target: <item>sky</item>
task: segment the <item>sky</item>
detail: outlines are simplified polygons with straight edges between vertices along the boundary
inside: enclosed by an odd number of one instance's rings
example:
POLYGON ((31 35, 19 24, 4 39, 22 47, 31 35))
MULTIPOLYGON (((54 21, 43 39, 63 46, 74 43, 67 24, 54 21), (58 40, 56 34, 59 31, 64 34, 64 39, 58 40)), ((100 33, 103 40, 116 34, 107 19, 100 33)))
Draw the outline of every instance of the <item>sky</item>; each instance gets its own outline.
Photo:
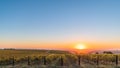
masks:
POLYGON ((74 49, 74 46, 78 44, 84 44, 89 49, 113 49, 120 48, 120 11, 119 6, 120 8, 120 0, 0 0, 0 48, 35 48, 42 49, 40 48, 51 49, 74 49))

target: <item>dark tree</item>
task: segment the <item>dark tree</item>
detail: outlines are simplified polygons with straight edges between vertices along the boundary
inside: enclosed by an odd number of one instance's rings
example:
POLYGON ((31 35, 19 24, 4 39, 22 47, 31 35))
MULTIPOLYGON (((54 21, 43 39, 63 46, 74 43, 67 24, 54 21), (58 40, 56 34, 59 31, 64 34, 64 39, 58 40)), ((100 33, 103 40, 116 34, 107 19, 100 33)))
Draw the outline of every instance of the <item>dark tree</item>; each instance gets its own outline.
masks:
POLYGON ((114 54, 110 51, 105 51, 102 53, 107 54, 114 54))

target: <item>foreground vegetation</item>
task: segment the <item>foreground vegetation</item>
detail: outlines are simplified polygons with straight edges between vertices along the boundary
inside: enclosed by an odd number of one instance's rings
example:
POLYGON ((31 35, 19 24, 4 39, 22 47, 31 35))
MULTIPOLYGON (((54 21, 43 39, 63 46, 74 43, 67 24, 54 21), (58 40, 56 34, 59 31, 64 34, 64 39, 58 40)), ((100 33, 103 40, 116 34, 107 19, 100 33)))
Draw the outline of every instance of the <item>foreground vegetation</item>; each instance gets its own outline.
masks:
POLYGON ((11 67, 18 68, 120 68, 119 65, 120 64, 119 61, 120 56, 119 55, 111 54, 79 54, 75 55, 77 54, 72 54, 66 51, 49 50, 20 50, 10 49, 6 49, 4 50, 0 50, 0 67, 3 68, 13 68, 11 67))

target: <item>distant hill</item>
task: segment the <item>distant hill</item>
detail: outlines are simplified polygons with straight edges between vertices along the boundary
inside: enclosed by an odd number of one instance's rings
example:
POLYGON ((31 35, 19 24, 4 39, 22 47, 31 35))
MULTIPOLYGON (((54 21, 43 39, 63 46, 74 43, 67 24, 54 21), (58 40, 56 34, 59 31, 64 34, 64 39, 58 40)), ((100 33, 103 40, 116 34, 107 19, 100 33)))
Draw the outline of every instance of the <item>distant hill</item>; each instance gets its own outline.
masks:
POLYGON ((92 49, 76 49, 68 51, 73 54, 87 54, 93 51, 92 49))
POLYGON ((120 49, 108 49, 104 50, 94 50, 88 53, 92 54, 99 53, 99 54, 103 54, 105 52, 112 52, 114 54, 120 54, 120 49))
POLYGON ((4 55, 11 54, 11 55, 16 54, 24 54, 28 55, 35 54, 70 54, 70 52, 69 51, 59 50, 52 50, 38 49, 17 49, 9 48, 11 49, 4 48, 6 49, 0 49, 0 54, 4 55))

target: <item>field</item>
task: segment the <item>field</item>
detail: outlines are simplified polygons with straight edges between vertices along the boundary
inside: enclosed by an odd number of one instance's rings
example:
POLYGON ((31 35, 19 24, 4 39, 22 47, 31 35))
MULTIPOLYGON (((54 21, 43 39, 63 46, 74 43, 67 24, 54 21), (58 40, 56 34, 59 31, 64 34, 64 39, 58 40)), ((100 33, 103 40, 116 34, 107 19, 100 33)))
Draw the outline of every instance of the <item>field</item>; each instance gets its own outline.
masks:
POLYGON ((119 63, 120 65, 119 60, 120 56, 119 55, 111 54, 72 54, 66 51, 50 50, 23 50, 25 49, 21 50, 9 49, 3 49, 5 50, 0 50, 0 68, 120 68, 119 63))

